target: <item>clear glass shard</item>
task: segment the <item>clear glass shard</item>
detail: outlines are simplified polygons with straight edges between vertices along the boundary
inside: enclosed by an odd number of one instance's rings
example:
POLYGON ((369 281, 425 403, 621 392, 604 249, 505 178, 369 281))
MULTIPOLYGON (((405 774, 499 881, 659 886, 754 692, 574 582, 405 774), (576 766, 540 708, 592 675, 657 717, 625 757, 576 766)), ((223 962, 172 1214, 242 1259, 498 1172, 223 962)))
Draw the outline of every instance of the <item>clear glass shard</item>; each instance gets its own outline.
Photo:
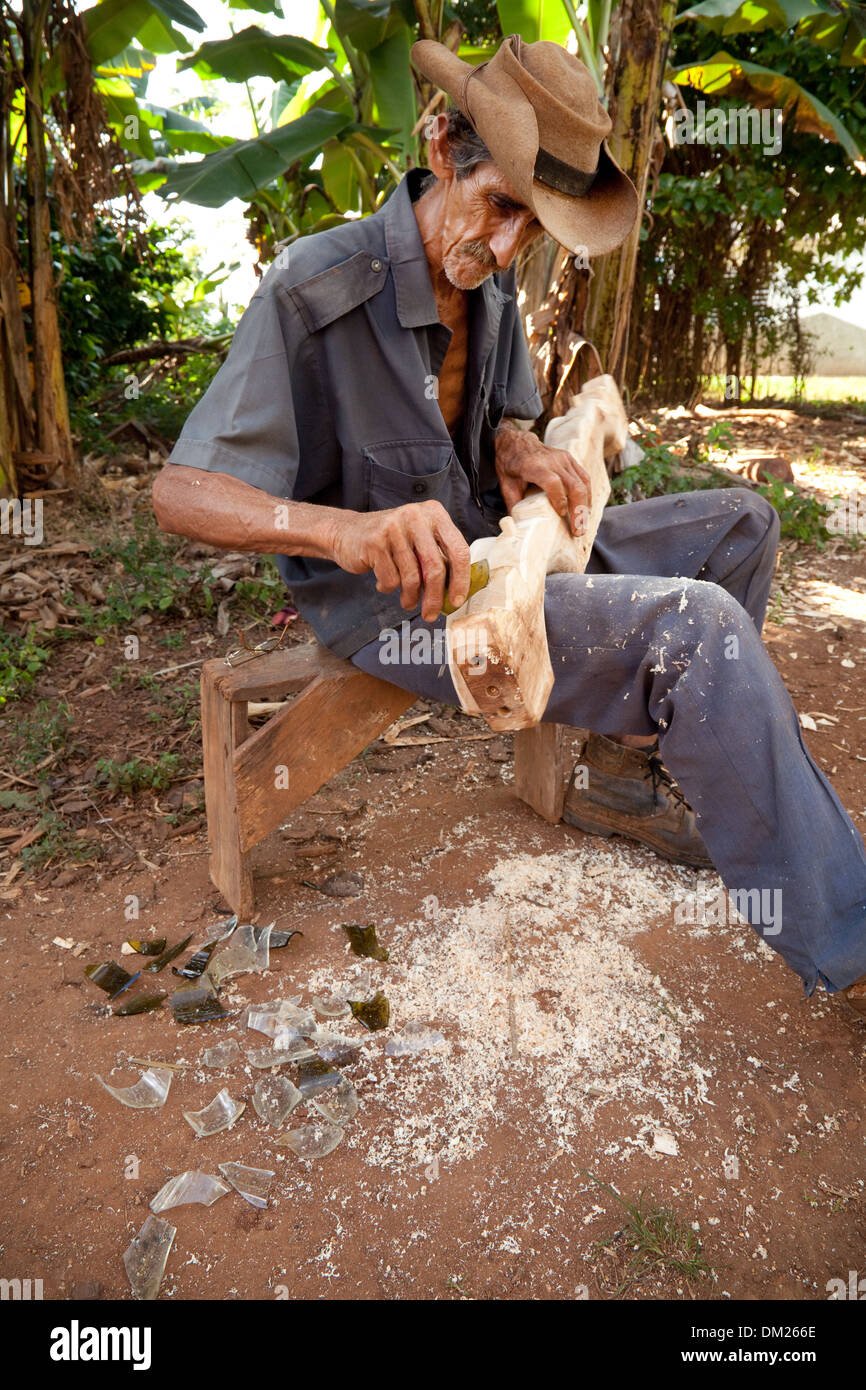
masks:
POLYGON ((289 1114, 295 1109, 302 1099, 301 1092, 286 1078, 279 1075, 272 1075, 258 1081, 255 1086, 253 1096, 253 1107, 261 1119, 277 1128, 282 1127, 289 1114))
POLYGON ((346 1038, 339 1035, 323 1032, 313 1036, 309 1041, 314 1044, 319 1057, 325 1061, 341 1066, 347 1065, 357 1060, 359 1040, 346 1038))
POLYGON ((328 1018, 337 1018, 350 1014, 350 1009, 344 995, 333 993, 326 996, 315 996, 312 1000, 313 1007, 320 1016, 328 1018))
POLYGON ((271 927, 265 928, 257 940, 255 930, 251 925, 236 927, 227 944, 213 957, 208 972, 215 987, 219 987, 223 980, 235 975, 249 972, 262 973, 269 968, 269 946, 271 927))
POLYGON ((207 944, 213 941, 220 941, 231 935, 237 925, 238 921, 237 914, 225 920, 217 922, 209 926, 204 933, 204 943, 207 944))
POLYGON ((123 1260, 134 1299, 152 1301, 156 1299, 176 1232, 176 1228, 156 1215, 149 1214, 143 1225, 123 1255, 123 1260))
POLYGON ((198 1170, 188 1170, 183 1173, 168 1180, 151 1201, 150 1207, 155 1214, 180 1205, 196 1203, 209 1206, 231 1189, 218 1178, 198 1170))
POLYGON ((222 1089, 210 1104, 199 1112, 183 1112, 185 1118, 195 1132, 197 1137, 205 1137, 232 1127, 245 1110, 245 1103, 234 1101, 226 1089, 222 1089))
POLYGON ((241 1055, 239 1044, 235 1038, 229 1038, 203 1051, 201 1060, 204 1065, 210 1068, 221 1069, 238 1059, 241 1055))
POLYGON ((401 1056, 419 1053, 428 1050, 445 1041, 443 1035, 426 1023, 419 1021, 413 1021, 404 1025, 403 1029, 388 1041, 385 1047, 385 1054, 389 1056, 401 1056))
POLYGON ((151 1068, 131 1087, 113 1087, 100 1076, 96 1078, 109 1093, 124 1106, 134 1109, 161 1108, 165 1103, 171 1085, 172 1071, 163 1069, 151 1068))
POLYGON ((342 1079, 341 1073, 331 1065, 318 1057, 303 1061, 297 1066, 297 1082, 299 1090, 305 1100, 336 1087, 342 1079))
POLYGON ((344 1137, 344 1131, 341 1126, 324 1121, 309 1124, 290 1131, 274 1141, 277 1146, 288 1148, 298 1156, 307 1159, 324 1157, 335 1149, 344 1137))
POLYGON ((345 1077, 340 1077, 338 1083, 326 1092, 321 1099, 312 1099, 311 1104, 325 1119, 337 1125, 345 1125, 357 1112, 359 1105, 357 1093, 353 1084, 345 1077))
POLYGON ((228 1162, 219 1164, 220 1170, 235 1190, 248 1202, 256 1208, 266 1208, 270 1185, 275 1175, 274 1171, 257 1169, 242 1164, 228 1162))
POLYGON ((259 1069, 266 1069, 290 1062, 296 1062, 316 1056, 315 1050, 301 1038, 297 1038, 293 1042, 284 1046, 275 1045, 267 1048, 253 1049, 246 1054, 251 1065, 259 1069))
POLYGON ((250 1029, 261 1032, 274 1039, 278 1034, 290 1031, 300 1035, 308 1033, 316 1027, 315 1015, 308 1010, 298 1007, 297 998, 274 1001, 261 1005, 249 1007, 247 1015, 247 1025, 250 1029))

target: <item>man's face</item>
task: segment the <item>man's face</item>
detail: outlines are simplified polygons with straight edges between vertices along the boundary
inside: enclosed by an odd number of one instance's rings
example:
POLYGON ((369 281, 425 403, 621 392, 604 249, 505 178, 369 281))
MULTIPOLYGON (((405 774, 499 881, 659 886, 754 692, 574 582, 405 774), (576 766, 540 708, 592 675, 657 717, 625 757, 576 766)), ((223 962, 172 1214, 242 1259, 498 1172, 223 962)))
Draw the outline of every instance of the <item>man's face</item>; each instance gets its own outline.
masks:
POLYGON ((494 272, 507 269, 518 254, 541 234, 542 229, 533 212, 520 202, 508 181, 494 163, 486 162, 474 167, 464 179, 452 177, 448 182, 442 227, 442 266, 447 279, 459 290, 471 290, 478 286, 494 272))

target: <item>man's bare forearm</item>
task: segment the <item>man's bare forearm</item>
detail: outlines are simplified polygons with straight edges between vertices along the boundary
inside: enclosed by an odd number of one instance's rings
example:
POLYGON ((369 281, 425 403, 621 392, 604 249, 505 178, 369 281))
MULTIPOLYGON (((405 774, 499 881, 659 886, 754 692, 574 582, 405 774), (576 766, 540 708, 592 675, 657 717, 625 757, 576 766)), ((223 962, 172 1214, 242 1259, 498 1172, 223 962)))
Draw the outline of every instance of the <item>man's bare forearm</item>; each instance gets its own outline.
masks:
POLYGON ((349 523, 356 514, 346 510, 279 498, 231 476, 185 466, 168 464, 153 484, 153 505, 161 529, 222 548, 332 559, 337 532, 349 523))

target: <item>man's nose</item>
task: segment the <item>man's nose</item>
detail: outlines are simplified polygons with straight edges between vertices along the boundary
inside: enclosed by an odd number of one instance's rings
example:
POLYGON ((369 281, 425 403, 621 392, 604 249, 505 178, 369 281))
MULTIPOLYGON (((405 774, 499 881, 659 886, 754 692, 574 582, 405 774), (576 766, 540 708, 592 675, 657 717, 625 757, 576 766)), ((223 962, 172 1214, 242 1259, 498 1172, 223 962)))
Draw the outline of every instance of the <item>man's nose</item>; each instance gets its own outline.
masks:
POLYGON ((524 219, 515 220, 492 234, 488 242, 489 248, 496 260, 498 268, 503 271, 510 266, 519 251, 531 214, 524 219))

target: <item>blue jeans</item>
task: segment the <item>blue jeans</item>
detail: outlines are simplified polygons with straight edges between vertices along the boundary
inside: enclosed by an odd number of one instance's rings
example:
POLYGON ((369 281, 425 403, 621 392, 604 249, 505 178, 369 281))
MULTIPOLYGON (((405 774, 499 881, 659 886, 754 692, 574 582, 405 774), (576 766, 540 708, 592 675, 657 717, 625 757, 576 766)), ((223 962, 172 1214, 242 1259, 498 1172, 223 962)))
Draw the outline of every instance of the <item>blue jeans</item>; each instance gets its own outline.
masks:
MULTIPOLYGON (((585 575, 550 575, 545 590, 545 622, 555 681, 544 720, 631 736, 657 734, 663 760, 693 808, 708 852, 728 891, 739 890, 738 906, 753 926, 802 978, 809 995, 820 979, 830 993, 846 987, 866 973, 866 854, 861 836, 803 743, 797 712, 760 638, 773 571, 779 527, 777 512, 761 496, 739 488, 667 496, 606 509, 585 575), (767 902, 782 905, 768 930, 767 902)), ((361 648, 351 659, 358 666, 422 697, 459 705, 447 666, 380 660, 385 650, 382 638, 361 648)), ((415 618, 410 630, 439 628, 415 618)))

